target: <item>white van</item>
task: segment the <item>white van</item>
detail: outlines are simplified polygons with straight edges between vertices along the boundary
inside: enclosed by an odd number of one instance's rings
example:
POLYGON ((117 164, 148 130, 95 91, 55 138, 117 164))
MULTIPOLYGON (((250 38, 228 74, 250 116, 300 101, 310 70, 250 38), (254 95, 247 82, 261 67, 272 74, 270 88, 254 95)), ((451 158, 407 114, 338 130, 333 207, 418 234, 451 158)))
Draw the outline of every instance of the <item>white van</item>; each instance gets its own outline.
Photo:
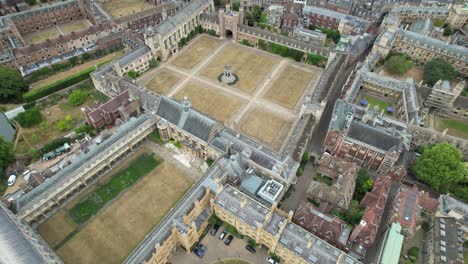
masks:
POLYGON ((13 174, 9 176, 8 182, 8 186, 12 186, 15 184, 16 180, 16 177, 17 179, 16 175, 13 174))

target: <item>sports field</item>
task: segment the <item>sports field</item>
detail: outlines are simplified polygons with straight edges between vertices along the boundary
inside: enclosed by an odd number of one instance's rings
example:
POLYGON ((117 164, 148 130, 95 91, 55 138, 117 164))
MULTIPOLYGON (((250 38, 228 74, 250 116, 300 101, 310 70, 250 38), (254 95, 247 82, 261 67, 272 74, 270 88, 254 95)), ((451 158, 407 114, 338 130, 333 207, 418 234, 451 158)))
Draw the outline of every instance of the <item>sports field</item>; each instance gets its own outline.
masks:
POLYGON ((164 69, 158 72, 157 72, 155 77, 146 85, 146 89, 147 88, 155 92, 163 95, 167 95, 172 87, 179 81, 181 80, 181 77, 180 77, 174 73, 173 73, 168 70, 164 69))
POLYGON ((239 127, 241 131, 260 140, 261 141, 271 146, 276 150, 280 149, 282 144, 286 138, 292 126, 292 121, 283 119, 273 113, 263 110, 264 109, 255 108, 242 117, 240 122, 239 127))
POLYGON ((226 94, 221 91, 214 88, 208 88, 196 83, 190 83, 174 97, 180 101, 186 95, 191 101, 194 108, 203 113, 205 113, 217 120, 223 122, 227 121, 238 111, 242 104, 241 99, 231 95, 226 94))
POLYGON ((318 80, 319 74, 317 74, 302 70, 296 67, 288 65, 273 82, 264 97, 279 104, 283 105, 289 108, 293 108, 298 102, 302 96, 305 90, 309 84, 312 80, 318 80))
MULTIPOLYGON (((39 227, 39 231, 52 247, 56 247, 57 253, 65 263, 121 263, 153 227, 158 224, 169 210, 193 184, 193 180, 187 176, 176 166, 169 162, 162 161, 162 163, 138 181, 114 200, 105 205, 98 213, 85 224, 76 230, 76 223, 70 215, 70 209, 76 208, 81 202, 74 203, 62 210, 62 215, 56 215, 39 227), (56 225, 66 227, 57 230, 56 225)), ((131 173, 126 168, 119 171, 119 175, 131 173)), ((86 195, 85 198, 101 189, 97 188, 86 195)), ((134 164, 138 158, 129 164, 134 164)))
POLYGON ((175 65, 187 69, 191 69, 199 63, 214 50, 221 45, 221 40, 207 35, 203 35, 193 41, 193 43, 189 43, 189 46, 180 53, 176 57, 171 63, 175 65))
POLYGON ((223 48, 202 71, 201 74, 218 82, 218 76, 223 72, 226 65, 232 65, 234 73, 238 75, 239 81, 233 86, 247 93, 253 93, 260 83, 267 78, 268 74, 272 71, 273 67, 279 63, 278 59, 268 54, 261 53, 260 51, 250 48, 238 45, 234 45, 230 44, 223 48))

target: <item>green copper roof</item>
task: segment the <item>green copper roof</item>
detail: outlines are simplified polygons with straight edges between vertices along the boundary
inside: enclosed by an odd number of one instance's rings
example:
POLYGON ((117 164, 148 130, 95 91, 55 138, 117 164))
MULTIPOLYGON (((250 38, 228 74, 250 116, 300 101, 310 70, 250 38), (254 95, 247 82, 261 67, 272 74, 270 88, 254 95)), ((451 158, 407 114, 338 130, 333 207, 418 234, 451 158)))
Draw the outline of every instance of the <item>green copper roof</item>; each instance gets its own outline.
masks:
POLYGON ((403 244, 404 237, 401 233, 401 225, 398 223, 393 223, 386 239, 384 248, 380 264, 398 264, 403 244))

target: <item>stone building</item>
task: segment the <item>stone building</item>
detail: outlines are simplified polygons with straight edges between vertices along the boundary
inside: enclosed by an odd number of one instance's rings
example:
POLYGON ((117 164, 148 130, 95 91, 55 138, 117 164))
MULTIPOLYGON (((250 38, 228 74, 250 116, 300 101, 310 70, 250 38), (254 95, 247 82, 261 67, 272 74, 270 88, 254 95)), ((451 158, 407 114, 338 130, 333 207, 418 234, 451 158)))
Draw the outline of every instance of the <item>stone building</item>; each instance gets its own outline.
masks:
POLYGON ((328 153, 333 154, 348 161, 356 162, 359 166, 375 171, 380 175, 385 175, 396 162, 399 158, 401 152, 410 148, 411 136, 408 131, 406 125, 393 119, 387 118, 377 112, 347 103, 341 100, 337 100, 334 109, 326 138, 324 142, 323 150, 328 153))
POLYGON ((318 30, 310 30, 302 28, 295 28, 293 37, 298 40, 305 42, 310 43, 321 46, 324 46, 326 41, 326 34, 323 33, 318 30))
POLYGON ((468 119, 468 97, 461 96, 461 92, 465 89, 465 81, 461 81, 454 86, 448 81, 439 80, 432 88, 424 86, 420 86, 418 90, 421 97, 424 101, 424 106, 430 109, 433 108, 438 110, 439 112, 457 117, 461 119, 468 119))
POLYGON ((356 178, 359 168, 355 163, 346 161, 330 154, 324 153, 320 159, 318 171, 321 177, 328 177, 332 179, 331 185, 313 180, 311 183, 307 192, 308 196, 319 201, 321 203, 327 203, 340 209, 347 210, 350 202, 351 202, 356 183, 356 178))
POLYGON ((466 24, 468 20, 468 8, 466 3, 462 4, 458 4, 441 6, 411 6, 405 5, 397 6, 391 10, 390 14, 398 16, 401 22, 408 24, 424 19, 429 18, 434 20, 439 19, 446 21, 454 28, 458 29, 463 28, 466 24))
POLYGON ((308 24, 330 29, 338 30, 341 34, 348 35, 357 35, 365 33, 370 25, 370 22, 366 20, 361 18, 322 8, 313 6, 305 6, 303 10, 303 16, 308 19, 308 24))
POLYGON ((42 263, 59 264, 63 263, 61 260, 49 246, 29 225, 25 224, 14 215, 0 201, 0 253, 0 263, 42 263))
POLYGON ((118 119, 122 122, 128 121, 131 117, 135 117, 140 115, 140 104, 138 100, 132 101, 129 96, 129 91, 127 90, 103 104, 92 107, 87 106, 81 109, 84 117, 88 123, 95 128, 99 129, 107 125, 114 124, 118 119))
POLYGON ((427 251, 428 253, 424 255, 424 262, 429 264, 444 263, 463 264, 466 260, 464 262, 462 239, 460 238, 461 228, 456 219, 451 217, 434 217, 433 226, 429 232, 429 237, 427 245, 428 247, 427 251))

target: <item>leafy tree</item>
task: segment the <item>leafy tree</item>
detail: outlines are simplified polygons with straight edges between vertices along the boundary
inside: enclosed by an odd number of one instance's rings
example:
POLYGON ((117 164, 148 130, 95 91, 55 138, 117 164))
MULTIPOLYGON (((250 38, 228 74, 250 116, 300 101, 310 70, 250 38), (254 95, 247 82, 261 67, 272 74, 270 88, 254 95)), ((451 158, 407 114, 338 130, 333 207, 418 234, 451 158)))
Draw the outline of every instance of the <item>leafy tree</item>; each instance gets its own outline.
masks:
POLYGON ((24 81, 19 71, 15 69, 0 65, 0 103, 7 103, 18 102, 22 101, 22 93, 28 90, 28 85, 26 81, 24 81))
POLYGON ((78 62, 78 58, 77 57, 73 57, 68 60, 72 65, 76 65, 78 62))
POLYGON ((85 52, 82 56, 82 59, 86 61, 90 59, 90 54, 86 53, 85 52))
POLYGON ((71 105, 76 106, 82 105, 86 100, 86 94, 82 91, 78 89, 73 91, 72 91, 68 97, 68 101, 71 105))
POLYGON ((260 21, 258 22, 263 23, 267 23, 268 21, 268 14, 266 12, 262 12, 261 14, 260 21))
POLYGON ((239 0, 235 0, 233 1, 232 1, 231 5, 231 9, 234 11, 238 12, 240 7, 240 3, 239 0))
POLYGON ((261 17, 262 13, 262 10, 260 6, 256 4, 252 5, 252 6, 250 10, 250 12, 252 12, 254 19, 256 22, 260 22, 261 17))
POLYGON ((371 190, 373 186, 374 182, 370 176, 369 175, 367 170, 363 168, 358 172, 358 174, 356 180, 355 195, 359 197, 359 201, 364 197, 365 193, 371 190))
POLYGON ((246 12, 246 19, 249 27, 250 26, 254 26, 255 22, 255 18, 254 14, 250 11, 246 12))
POLYGON ((419 254, 419 248, 417 247, 411 247, 408 251, 408 255, 411 259, 416 260, 418 258, 419 254))
POLYGON ((150 68, 154 68, 158 66, 159 64, 159 62, 154 58, 152 58, 149 62, 149 64, 150 68))
POLYGON ((58 121, 57 124, 57 129, 59 129, 61 131, 67 131, 72 129, 73 128, 73 124, 74 122, 71 116, 69 115, 68 115, 63 119, 58 121))
POLYGON ((449 25, 447 25, 444 30, 443 35, 445 36, 449 36, 453 35, 454 31, 454 29, 449 25))
POLYGON ((306 150, 306 153, 305 151, 302 157, 301 162, 302 163, 306 163, 309 159, 309 154, 306 150))
POLYGON ((214 2, 215 6, 220 7, 224 7, 226 3, 225 4, 225 0, 214 0, 214 2))
POLYGON ((438 18, 433 21, 435 22, 433 22, 436 27, 443 27, 445 23, 444 20, 443 20, 439 18, 438 18))
POLYGON ((139 76, 139 73, 136 71, 132 71, 134 70, 130 71, 126 74, 130 77, 130 78, 135 79, 139 76))
POLYGON ((0 137, 0 170, 6 168, 7 166, 15 161, 15 158, 13 144, 10 142, 5 141, 1 135, 0 137))
POLYGON ((466 169, 462 161, 463 155, 454 145, 447 143, 441 143, 425 148, 420 157, 416 159, 411 169, 416 175, 418 179, 428 184, 438 191, 445 193, 450 185, 467 181, 467 176, 466 169))
POLYGON ((37 1, 35 0, 25 0, 25 1, 28 5, 32 6, 37 4, 37 1))
POLYGON ((391 74, 402 75, 406 73, 412 66, 412 64, 411 60, 408 60, 406 56, 402 54, 394 56, 393 56, 389 59, 385 65, 386 70, 391 74))
POLYGON ((433 86, 437 81, 442 80, 447 80, 451 81, 459 74, 452 65, 444 60, 440 58, 435 58, 425 64, 424 69, 423 79, 429 86, 433 86))
POLYGON ((360 208, 359 205, 359 201, 355 200, 352 200, 349 205, 348 210, 344 212, 340 212, 336 210, 332 209, 330 212, 331 214, 336 216, 353 226, 359 224, 361 220, 361 219, 365 212, 365 208, 360 208))
POLYGON ((31 148, 28 152, 29 156, 34 160, 35 160, 39 159, 40 155, 39 151, 37 149, 31 148))
POLYGON ((85 125, 78 127, 73 131, 78 134, 85 133, 89 134, 94 132, 94 128, 90 125, 89 124, 85 124, 85 125))
POLYGON ((28 109, 24 112, 19 114, 16 118, 21 127, 25 127, 26 128, 34 126, 40 124, 42 120, 42 116, 40 112, 37 108, 30 108, 32 109, 28 109))

